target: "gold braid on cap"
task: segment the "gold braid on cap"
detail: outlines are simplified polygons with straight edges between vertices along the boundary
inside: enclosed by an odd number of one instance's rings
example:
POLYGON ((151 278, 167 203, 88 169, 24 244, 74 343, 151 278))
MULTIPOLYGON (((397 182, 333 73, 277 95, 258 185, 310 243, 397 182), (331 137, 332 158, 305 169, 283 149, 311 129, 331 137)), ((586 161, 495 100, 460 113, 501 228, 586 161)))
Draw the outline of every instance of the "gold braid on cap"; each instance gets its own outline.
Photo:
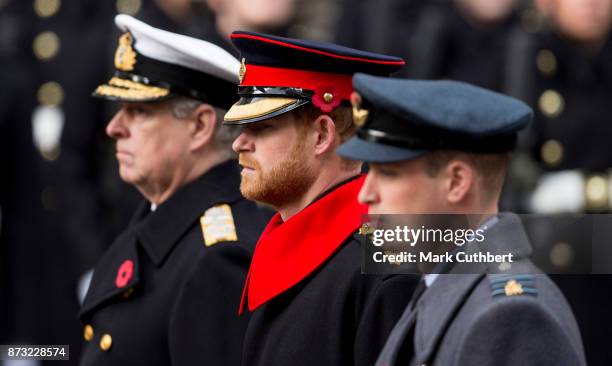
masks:
POLYGON ((116 77, 113 77, 108 83, 108 85, 102 85, 97 88, 95 92, 96 94, 122 98, 126 99, 141 100, 153 98, 159 98, 167 96, 170 92, 168 89, 147 85, 116 77))

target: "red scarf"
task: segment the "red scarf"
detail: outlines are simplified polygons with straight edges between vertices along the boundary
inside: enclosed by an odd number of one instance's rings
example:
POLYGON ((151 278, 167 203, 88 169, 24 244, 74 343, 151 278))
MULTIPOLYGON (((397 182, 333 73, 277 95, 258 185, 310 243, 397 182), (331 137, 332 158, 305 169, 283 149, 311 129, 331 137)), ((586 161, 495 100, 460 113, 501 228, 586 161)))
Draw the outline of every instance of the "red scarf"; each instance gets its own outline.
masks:
POLYGON ((294 286, 321 266, 346 240, 361 224, 361 216, 367 214, 367 205, 358 204, 357 197, 366 177, 362 176, 335 189, 284 222, 278 213, 271 219, 258 241, 245 284, 240 305, 239 314, 243 312, 245 304, 245 296, 248 300, 248 310, 253 311, 263 304, 294 286))

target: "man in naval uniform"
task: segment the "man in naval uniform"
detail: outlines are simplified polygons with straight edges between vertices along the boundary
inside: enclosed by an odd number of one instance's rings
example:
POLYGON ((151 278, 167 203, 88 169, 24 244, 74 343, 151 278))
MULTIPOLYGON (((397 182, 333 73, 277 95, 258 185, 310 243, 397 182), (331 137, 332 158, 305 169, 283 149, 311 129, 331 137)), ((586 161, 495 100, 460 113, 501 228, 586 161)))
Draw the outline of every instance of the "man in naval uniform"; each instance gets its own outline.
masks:
POLYGON ((464 252, 512 253, 513 262, 470 264, 452 264, 443 271, 438 267, 425 275, 413 298, 387 340, 377 362, 379 366, 396 365, 584 365, 585 361, 580 334, 574 317, 562 294, 546 275, 540 274, 528 257, 532 249, 518 217, 511 213, 498 213, 498 201, 517 132, 527 126, 532 114, 531 109, 516 99, 464 83, 452 81, 421 81, 381 78, 360 74, 354 76, 356 115, 362 116, 364 125, 355 137, 339 148, 338 153, 343 156, 371 162, 370 171, 359 194, 359 201, 368 205, 372 214, 428 214, 435 213, 477 215, 484 239, 479 242, 471 240, 464 252))
POLYGON ((207 42, 157 29, 126 15, 118 15, 114 21, 123 32, 115 56, 116 73, 108 83, 97 88, 93 95, 122 102, 121 107, 107 126, 107 134, 115 140, 121 178, 136 187, 145 199, 126 230, 119 236, 97 265, 80 314, 86 342, 81 361, 81 365, 238 365, 247 318, 235 315, 253 247, 268 217, 257 206, 240 195, 238 166, 231 158, 231 132, 220 124, 225 110, 233 103, 239 62, 219 47, 207 42))
POLYGON ((357 70, 384 76, 400 68, 405 62, 398 58, 355 50, 331 44, 278 37, 248 32, 234 32, 230 38, 241 52, 242 64, 238 94, 242 97, 225 115, 225 123, 243 126, 233 145, 242 167, 241 191, 246 198, 272 205, 278 212, 268 224, 258 242, 245 286, 240 311, 252 313, 244 344, 243 365, 255 366, 272 365, 372 365, 387 335, 408 301, 416 277, 366 276, 361 274, 361 244, 355 236, 367 207, 357 203, 357 194, 365 178, 360 175, 361 163, 348 161, 336 155, 335 148, 355 131, 348 99, 352 90, 351 77, 357 70))

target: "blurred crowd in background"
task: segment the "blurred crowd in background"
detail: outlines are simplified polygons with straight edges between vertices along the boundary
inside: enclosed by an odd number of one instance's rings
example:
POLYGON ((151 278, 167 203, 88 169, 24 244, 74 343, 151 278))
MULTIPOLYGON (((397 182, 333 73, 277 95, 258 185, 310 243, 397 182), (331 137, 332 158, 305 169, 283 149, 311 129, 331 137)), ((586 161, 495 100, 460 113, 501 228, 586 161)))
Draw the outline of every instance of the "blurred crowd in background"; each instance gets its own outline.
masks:
MULTIPOLYGON (((77 314, 88 272, 127 222, 140 196, 133 188, 119 181, 113 145, 103 130, 116 106, 89 97, 96 86, 110 78, 118 33, 112 19, 117 12, 130 14, 156 27, 208 40, 239 56, 227 38, 232 30, 249 30, 301 38, 332 41, 346 46, 404 57, 407 65, 396 77, 461 80, 517 97, 531 105, 536 113, 531 129, 521 137, 500 209, 539 214, 563 213, 549 226, 536 216, 527 226, 541 245, 536 254, 548 256, 552 271, 558 272, 577 263, 576 248, 581 242, 574 226, 563 224, 569 214, 610 213, 612 205, 612 16, 612 0, 129 0, 0 0, 0 344, 71 344, 71 363, 76 363, 82 336, 77 314)), ((555 277, 569 300, 580 323, 589 364, 612 364, 605 345, 612 339, 612 282, 608 276, 590 276, 588 283, 575 276, 555 277)))

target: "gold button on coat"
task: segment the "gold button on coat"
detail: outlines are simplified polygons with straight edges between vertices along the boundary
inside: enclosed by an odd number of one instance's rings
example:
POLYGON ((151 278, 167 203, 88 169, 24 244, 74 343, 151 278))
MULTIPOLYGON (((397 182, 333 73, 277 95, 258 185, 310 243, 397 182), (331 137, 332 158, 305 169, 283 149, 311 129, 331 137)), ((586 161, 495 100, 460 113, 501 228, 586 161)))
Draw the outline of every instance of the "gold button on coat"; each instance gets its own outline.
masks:
POLYGON ((139 12, 142 6, 142 1, 140 0, 117 0, 116 4, 116 8, 119 13, 124 13, 130 15, 134 15, 139 12))
POLYGON ((588 210, 605 210, 609 208, 609 199, 610 189, 608 181, 606 176, 599 174, 593 174, 586 179, 585 190, 586 201, 586 205, 588 210))
POLYGON ((100 349, 103 351, 107 351, 111 348, 112 344, 112 338, 109 334, 105 334, 101 337, 100 344, 100 349))
POLYGON ((549 50, 544 49, 539 51, 537 55, 536 64, 538 69, 543 75, 547 76, 551 76, 555 74, 557 67, 557 61, 555 55, 549 50))
POLYGON ((543 92, 538 101, 539 107, 542 114, 548 118, 554 118, 560 115, 564 108, 565 103, 563 98, 560 93, 554 90, 550 89, 543 92))
POLYGON ((56 56, 59 51, 60 47, 60 40, 56 33, 49 31, 45 31, 36 36, 33 42, 33 49, 35 56, 41 60, 47 60, 51 59, 56 56))
POLYGON ((84 327, 84 331, 83 336, 85 340, 89 342, 90 341, 93 339, 94 335, 94 330, 92 326, 88 324, 84 327))
POLYGON ((59 10, 61 6, 61 0, 34 0, 34 9, 37 15, 42 18, 50 17, 56 14, 59 10))
POLYGON ((547 140, 541 147, 541 152, 540 150, 542 160, 550 167, 556 166, 560 164, 563 158, 564 152, 563 145, 559 141, 555 140, 547 140))
POLYGON ((52 81, 43 83, 38 90, 37 95, 38 102, 42 105, 49 106, 56 106, 60 105, 63 101, 64 97, 64 92, 62 87, 59 83, 52 81))

